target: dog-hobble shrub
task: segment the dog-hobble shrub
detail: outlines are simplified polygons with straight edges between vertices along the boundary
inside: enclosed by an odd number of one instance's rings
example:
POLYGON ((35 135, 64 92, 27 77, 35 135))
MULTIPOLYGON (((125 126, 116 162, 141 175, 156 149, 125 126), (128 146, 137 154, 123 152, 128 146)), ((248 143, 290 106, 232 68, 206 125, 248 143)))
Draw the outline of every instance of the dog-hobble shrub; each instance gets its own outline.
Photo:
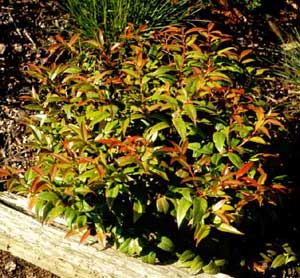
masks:
POLYGON ((237 237, 243 236, 243 208, 249 203, 274 203, 273 196, 284 190, 282 184, 274 183, 264 168, 264 163, 273 156, 263 151, 279 128, 284 128, 277 119, 277 115, 263 100, 253 81, 265 71, 253 68, 249 50, 238 51, 230 45, 230 37, 214 29, 213 23, 204 28, 197 27, 190 29, 170 27, 146 35, 129 27, 119 42, 107 50, 101 34, 93 41, 80 42, 76 34, 68 42, 57 36, 58 42, 49 48, 50 57, 41 65, 31 65, 28 73, 39 81, 39 87, 32 90, 31 96, 22 97, 33 114, 25 121, 31 133, 30 144, 37 150, 38 160, 36 165, 27 170, 21 179, 10 180, 9 189, 29 194, 31 206, 42 221, 48 222, 59 216, 63 216, 72 232, 83 232, 81 241, 91 234, 97 236, 101 246, 111 245, 128 254, 142 257, 144 261, 152 263, 179 258, 179 265, 190 267, 193 274, 202 271, 213 273, 220 271, 225 262, 220 253, 210 254, 210 246, 230 233, 237 237), (60 63, 62 56, 70 58, 66 63, 60 63))

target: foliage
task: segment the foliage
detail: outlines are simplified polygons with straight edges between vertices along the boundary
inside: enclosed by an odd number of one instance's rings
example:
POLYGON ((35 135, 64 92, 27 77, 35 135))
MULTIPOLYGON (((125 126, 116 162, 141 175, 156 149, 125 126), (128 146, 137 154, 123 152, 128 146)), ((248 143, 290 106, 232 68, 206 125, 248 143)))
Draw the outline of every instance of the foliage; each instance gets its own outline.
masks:
MULTIPOLYGON (((212 254, 212 245, 224 244, 224 232, 236 237, 243 235, 244 208, 256 201, 260 206, 266 203, 274 204, 273 196, 285 190, 284 186, 272 181, 272 177, 264 170, 264 165, 273 155, 264 151, 277 129, 284 128, 270 108, 262 99, 254 80, 261 77, 266 70, 253 68, 250 50, 239 51, 230 45, 230 36, 220 33, 211 22, 207 27, 184 28, 171 26, 144 36, 142 30, 136 31, 130 26, 121 40, 107 50, 101 31, 95 40, 80 42, 77 34, 67 42, 57 35, 57 43, 48 48, 50 55, 44 65, 30 65, 29 74, 40 82, 38 91, 33 88, 30 96, 23 96, 26 108, 35 112, 26 120, 28 128, 32 133, 30 144, 38 151, 38 163, 23 174, 13 174, 8 184, 10 190, 30 194, 30 204, 41 221, 49 222, 59 216, 64 216, 71 232, 83 231, 81 242, 91 234, 96 235, 102 247, 112 243, 118 249, 131 255, 142 256, 143 260, 150 263, 178 257, 180 266, 190 267, 192 273, 203 271, 207 273, 217 273, 226 262, 221 252, 212 254), (68 63, 59 63, 62 54, 70 57, 68 63)), ((9 170, 2 169, 1 176, 9 175, 9 170)))
POLYGON ((143 0, 86 0, 82 1, 74 0, 65 0, 61 2, 68 9, 75 19, 77 24, 85 36, 93 38, 99 28, 103 29, 106 36, 113 40, 123 31, 129 22, 130 22, 137 26, 145 24, 152 28, 169 24, 173 24, 177 23, 184 18, 191 15, 204 6, 206 0, 197 1, 183 0, 169 0, 165 1, 159 0, 153 0, 151 1, 143 0))

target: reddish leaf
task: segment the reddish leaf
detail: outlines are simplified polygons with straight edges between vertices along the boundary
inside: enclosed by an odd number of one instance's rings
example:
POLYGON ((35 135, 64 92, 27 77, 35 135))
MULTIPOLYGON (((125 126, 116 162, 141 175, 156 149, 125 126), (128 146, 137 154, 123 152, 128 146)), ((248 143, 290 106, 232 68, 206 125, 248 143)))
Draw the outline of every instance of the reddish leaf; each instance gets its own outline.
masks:
POLYGON ((3 168, 0 168, 0 177, 5 177, 10 176, 10 172, 7 170, 3 168))
POLYGON ((74 34, 71 38, 68 44, 70 48, 71 47, 76 43, 76 41, 79 39, 80 35, 78 34, 74 34))
POLYGON ((61 35, 60 36, 59 34, 55 36, 55 38, 58 42, 63 43, 65 42, 61 35))
POLYGON ((33 166, 32 169, 33 170, 38 174, 41 176, 44 176, 44 173, 41 168, 37 167, 38 166, 33 166))
POLYGON ((32 208, 36 205, 37 201, 37 198, 33 196, 29 198, 28 201, 28 209, 31 210, 32 210, 32 208))
POLYGON ((30 189, 31 194, 32 193, 36 192, 37 187, 39 182, 40 182, 40 176, 39 176, 35 178, 30 189))
POLYGON ((247 162, 249 163, 245 163, 236 173, 236 178, 238 179, 242 177, 244 175, 252 168, 253 164, 252 162, 247 162))
POLYGON ((280 184, 276 184, 272 185, 272 188, 276 190, 276 191, 285 192, 289 191, 290 190, 286 187, 280 184))
POLYGON ((53 181, 55 178, 57 171, 57 167, 55 163, 54 165, 52 165, 49 175, 51 181, 53 181))
POLYGON ((220 212, 214 212, 216 216, 217 215, 222 221, 222 222, 228 225, 230 225, 230 222, 226 216, 220 212))
POLYGON ((64 239, 68 239, 70 237, 76 234, 78 232, 70 230, 65 234, 64 239))
POLYGON ((103 166, 101 165, 96 165, 97 170, 100 177, 102 180, 105 176, 105 170, 103 166))
POLYGON ((90 229, 87 229, 83 234, 80 239, 80 244, 84 243, 84 242, 88 237, 90 234, 90 229))
POLYGON ((252 51, 251 49, 247 49, 243 51, 242 51, 239 57, 240 62, 245 56, 249 55, 252 51))
POLYGON ((60 154, 53 153, 52 155, 59 160, 64 163, 68 163, 68 164, 72 162, 66 157, 60 154))
POLYGON ((242 177, 241 179, 247 183, 247 186, 261 187, 261 186, 255 179, 248 177, 242 177))

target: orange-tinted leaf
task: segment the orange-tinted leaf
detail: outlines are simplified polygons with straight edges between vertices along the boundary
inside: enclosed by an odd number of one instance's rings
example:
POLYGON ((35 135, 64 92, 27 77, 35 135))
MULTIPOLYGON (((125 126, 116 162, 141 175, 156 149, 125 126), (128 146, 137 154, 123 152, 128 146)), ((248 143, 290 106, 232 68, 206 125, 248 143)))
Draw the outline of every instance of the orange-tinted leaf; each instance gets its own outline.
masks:
POLYGON ((74 34, 71 38, 68 44, 69 46, 70 47, 74 45, 80 36, 79 34, 74 34))
POLYGON ((44 189, 48 188, 48 184, 45 182, 39 182, 36 187, 35 189, 35 193, 39 193, 40 192, 44 189))
POLYGON ((85 123, 82 122, 81 125, 81 135, 82 139, 86 142, 88 138, 88 133, 87 128, 85 124, 85 123))
POLYGON ((208 26, 207 30, 210 31, 214 28, 215 24, 212 22, 211 21, 208 25, 208 26))
POLYGON ((55 38, 58 42, 63 43, 65 42, 61 35, 60 36, 59 34, 55 36, 55 38))
POLYGON ((84 242, 88 237, 90 234, 90 229, 87 229, 83 234, 80 239, 80 244, 84 243, 84 242))
POLYGON ((263 133, 269 138, 271 138, 271 136, 268 130, 265 126, 260 126, 257 130, 261 131, 263 133))
POLYGON ((247 50, 243 50, 240 55, 239 57, 240 61, 246 56, 250 54, 252 51, 251 49, 245 49, 247 50))
POLYGON ((55 163, 54 165, 52 165, 49 175, 50 176, 50 180, 53 181, 55 178, 57 171, 57 167, 55 163))
POLYGON ((216 214, 222 221, 224 223, 228 225, 230 225, 230 222, 227 217, 223 214, 219 212, 215 212, 215 216, 216 214))
POLYGON ((242 177, 241 179, 246 182, 248 186, 252 186, 259 187, 260 185, 255 179, 248 177, 242 177))
POLYGON ((97 231, 96 236, 97 238, 101 248, 104 249, 106 247, 107 243, 107 237, 103 231, 101 230, 103 229, 97 231))
POLYGON ((105 170, 103 166, 101 165, 96 165, 97 170, 100 177, 102 180, 105 176, 105 170))
POLYGON ((275 184, 271 186, 273 187, 272 188, 279 191, 284 192, 289 191, 287 190, 289 189, 281 184, 275 184))
POLYGON ((78 232, 70 230, 65 234, 64 239, 68 239, 70 237, 76 234, 78 232))
POLYGON ((32 210, 32 209, 36 204, 38 199, 34 196, 31 196, 28 200, 28 209, 31 210, 32 210))
POLYGON ((279 121, 275 119, 269 119, 264 122, 266 123, 272 123, 270 124, 276 125, 283 128, 284 129, 285 129, 284 125, 279 121))
POLYGON ((10 176, 10 172, 6 169, 2 168, 0 168, 0 177, 5 177, 10 176))
POLYGON ((40 176, 37 176, 34 180, 30 189, 30 192, 34 193, 34 191, 35 193, 37 188, 39 181, 40 183, 40 176))
POLYGON ((41 168, 37 167, 38 166, 33 166, 32 169, 33 170, 38 174, 41 176, 44 176, 44 173, 41 168))
POLYGON ((252 168, 253 164, 252 162, 247 162, 249 163, 246 163, 238 170, 236 174, 236 178, 238 179, 244 175, 252 168))
POLYGON ((52 155, 59 160, 64 163, 71 163, 71 161, 66 157, 60 154, 53 153, 52 155))

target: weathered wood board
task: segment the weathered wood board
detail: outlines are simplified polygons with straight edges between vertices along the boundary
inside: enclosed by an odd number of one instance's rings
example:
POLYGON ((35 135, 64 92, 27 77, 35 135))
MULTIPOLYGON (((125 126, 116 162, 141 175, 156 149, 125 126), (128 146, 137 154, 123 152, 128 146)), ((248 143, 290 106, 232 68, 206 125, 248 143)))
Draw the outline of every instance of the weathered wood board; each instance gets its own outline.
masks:
POLYGON ((15 256, 22 258, 61 277, 70 278, 78 277, 79 278, 186 278, 190 277, 199 278, 230 278, 230 276, 223 274, 211 275, 205 274, 201 274, 194 276, 189 275, 185 270, 177 268, 173 265, 164 266, 146 264, 135 258, 129 257, 113 249, 99 250, 96 244, 90 241, 84 245, 79 243, 78 237, 73 237, 68 239, 64 239, 63 221, 56 222, 55 226, 51 225, 43 225, 34 219, 31 212, 26 209, 26 199, 22 197, 3 192, 0 192, 0 249, 11 252, 15 256))

